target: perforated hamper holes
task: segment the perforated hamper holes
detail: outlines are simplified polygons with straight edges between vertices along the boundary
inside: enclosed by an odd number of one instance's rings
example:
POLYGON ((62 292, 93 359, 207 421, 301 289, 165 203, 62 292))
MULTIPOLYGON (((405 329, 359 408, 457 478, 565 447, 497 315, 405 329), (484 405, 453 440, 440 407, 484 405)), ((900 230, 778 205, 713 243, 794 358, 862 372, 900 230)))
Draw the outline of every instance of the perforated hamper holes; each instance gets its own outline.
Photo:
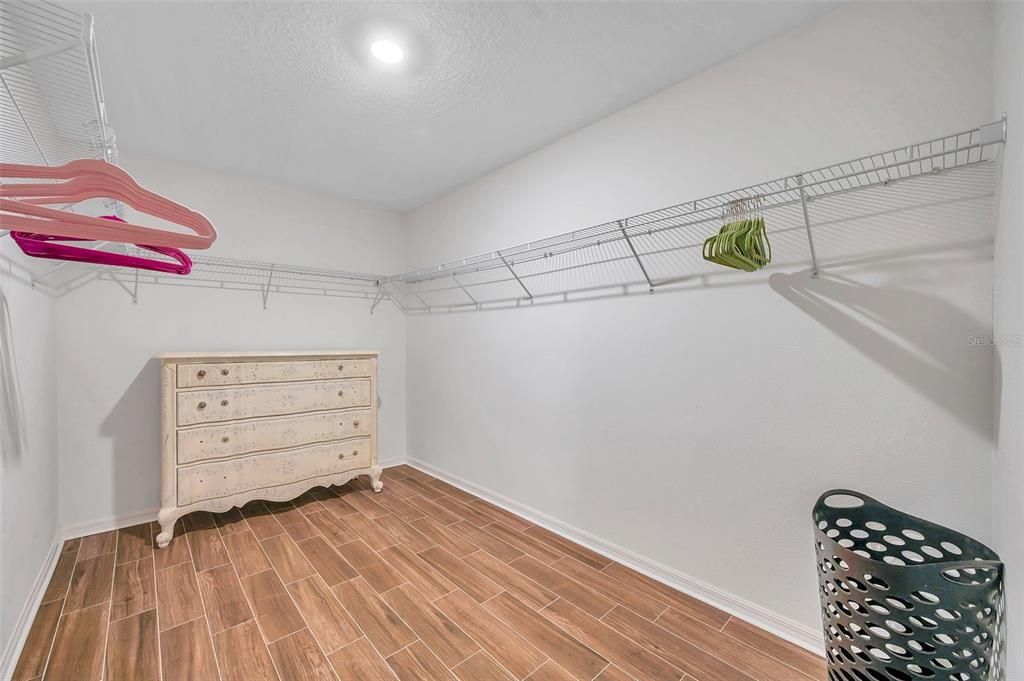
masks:
POLYGON ((882 579, 871 574, 865 574, 864 578, 866 583, 876 589, 879 589, 887 592, 890 588, 889 584, 882 579))
POLYGON ((886 667, 886 671, 890 676, 893 679, 897 681, 913 681, 913 678, 908 674, 898 669, 891 667, 886 667))
POLYGON ((902 623, 895 620, 890 619, 885 622, 886 626, 890 629, 899 634, 908 635, 912 634, 912 630, 902 623))
POLYGON ((935 595, 929 592, 921 590, 911 592, 911 597, 920 602, 928 604, 934 604, 939 602, 939 598, 935 595))
POLYGON ((1002 600, 1002 567, 993 551, 966 536, 897 511, 868 497, 844 490, 834 490, 822 496, 814 510, 815 548, 817 552, 823 623, 828 646, 826 655, 830 681, 990 681, 992 658, 1001 648, 1000 632, 1002 600))

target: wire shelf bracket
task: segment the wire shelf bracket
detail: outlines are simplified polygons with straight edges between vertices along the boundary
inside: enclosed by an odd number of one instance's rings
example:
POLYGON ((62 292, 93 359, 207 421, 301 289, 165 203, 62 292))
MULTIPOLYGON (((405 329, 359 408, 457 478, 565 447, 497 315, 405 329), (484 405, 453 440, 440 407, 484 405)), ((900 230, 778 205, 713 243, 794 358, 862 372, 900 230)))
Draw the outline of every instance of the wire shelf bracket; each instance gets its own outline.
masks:
POLYGON ((375 311, 377 307, 384 298, 385 297, 385 293, 383 285, 378 281, 377 287, 377 291, 374 297, 370 307, 370 314, 372 315, 375 311))
POLYGON ((475 307, 480 307, 477 301, 465 286, 462 285, 459 281, 455 273, 451 273, 451 278, 456 284, 459 288, 466 296, 475 307))
POLYGON ((533 299, 533 295, 513 268, 512 263, 499 252, 496 252, 499 258, 525 293, 528 299, 532 301, 533 299))
POLYGON ((816 278, 819 274, 819 268, 814 243, 813 234, 808 212, 807 202, 807 196, 803 186, 804 181, 802 175, 799 175, 795 178, 800 189, 800 199, 803 218, 807 236, 808 246, 812 264, 811 276, 816 278))
POLYGON ((634 245, 626 229, 627 220, 619 221, 621 232, 648 285, 649 292, 653 293, 655 286, 634 245))
POLYGON ((6 57, 0 57, 0 71, 4 70, 25 64, 36 59, 40 59, 52 56, 74 49, 79 48, 83 46, 83 39, 72 39, 53 45, 28 50, 19 54, 6 57))
POLYGON ((275 266, 271 265, 267 273, 265 286, 261 287, 262 299, 262 304, 263 310, 266 310, 268 305, 268 299, 270 294, 275 266))
POLYGON ((139 277, 139 270, 135 269, 132 277, 132 281, 131 285, 124 282, 118 274, 112 270, 107 272, 103 272, 99 273, 96 279, 103 280, 107 279, 117 284, 129 297, 133 305, 138 305, 139 277))

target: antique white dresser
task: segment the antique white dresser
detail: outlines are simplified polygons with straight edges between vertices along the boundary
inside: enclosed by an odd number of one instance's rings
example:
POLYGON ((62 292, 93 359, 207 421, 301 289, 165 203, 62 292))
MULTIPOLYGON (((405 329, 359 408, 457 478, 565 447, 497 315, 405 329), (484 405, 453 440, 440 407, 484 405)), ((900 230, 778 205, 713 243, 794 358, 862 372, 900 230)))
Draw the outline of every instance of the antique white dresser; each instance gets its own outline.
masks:
POLYGON ((194 510, 221 512, 255 499, 288 501, 313 487, 342 484, 360 475, 370 476, 375 492, 382 489, 377 454, 377 352, 318 352, 264 353, 167 353, 156 355, 161 362, 162 475, 159 546, 164 548, 172 538, 176 519, 194 510))

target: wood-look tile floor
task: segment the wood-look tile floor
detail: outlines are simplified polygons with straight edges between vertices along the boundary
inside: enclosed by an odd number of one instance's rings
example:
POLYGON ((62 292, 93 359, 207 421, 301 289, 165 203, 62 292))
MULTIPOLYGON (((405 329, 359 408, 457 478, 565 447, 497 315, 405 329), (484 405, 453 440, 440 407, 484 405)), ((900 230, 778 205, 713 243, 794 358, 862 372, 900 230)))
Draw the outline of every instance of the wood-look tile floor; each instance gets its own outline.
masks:
POLYGON ((333 489, 318 488, 289 503, 259 502, 219 515, 190 513, 167 549, 154 549, 155 522, 66 542, 14 674, 14 681, 208 681, 374 681, 378 680, 539 681, 651 681, 802 681, 826 679, 823 660, 705 604, 408 466, 387 469, 383 493, 372 494, 364 478, 333 489))

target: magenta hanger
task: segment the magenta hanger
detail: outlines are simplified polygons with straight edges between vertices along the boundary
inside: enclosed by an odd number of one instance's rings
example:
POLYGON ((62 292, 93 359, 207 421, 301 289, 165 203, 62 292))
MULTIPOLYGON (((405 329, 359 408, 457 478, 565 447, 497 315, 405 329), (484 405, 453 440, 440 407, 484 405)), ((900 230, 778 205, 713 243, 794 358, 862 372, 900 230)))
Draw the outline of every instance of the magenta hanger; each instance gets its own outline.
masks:
MULTIPOLYGON (((137 245, 140 248, 167 256, 174 259, 175 263, 104 251, 77 247, 53 242, 62 241, 88 241, 86 239, 25 232, 11 231, 10 235, 25 254, 33 257, 118 266, 182 275, 190 274, 192 266, 191 259, 183 252, 177 248, 137 245)), ((125 222, 116 216, 102 216, 103 219, 125 222)))

